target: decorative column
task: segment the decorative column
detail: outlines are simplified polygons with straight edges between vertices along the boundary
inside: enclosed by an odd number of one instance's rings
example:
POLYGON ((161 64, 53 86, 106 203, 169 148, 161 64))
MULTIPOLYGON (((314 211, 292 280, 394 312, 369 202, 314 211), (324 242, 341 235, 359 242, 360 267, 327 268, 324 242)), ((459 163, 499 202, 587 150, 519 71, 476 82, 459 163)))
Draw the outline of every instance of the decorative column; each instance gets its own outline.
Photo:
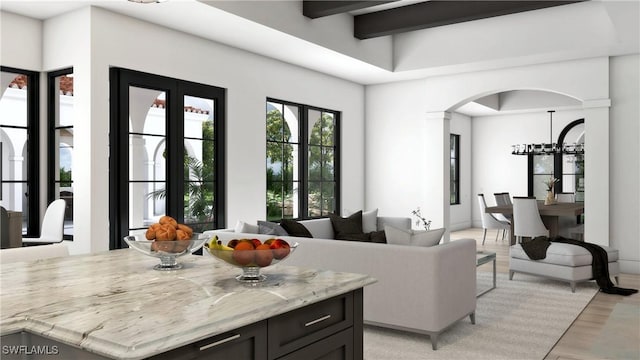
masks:
POLYGON ((609 172, 610 168, 609 153, 609 108, 611 104, 610 99, 584 100, 583 105, 585 117, 585 226, 584 240, 588 242, 606 246, 610 244, 609 217, 609 172))
POLYGON ((432 164, 425 164, 428 172, 427 176, 433 179, 435 183, 441 185, 440 189, 436 189, 429 198, 424 200, 437 204, 441 204, 441 217, 436 214, 424 214, 425 216, 433 218, 436 228, 440 222, 446 230, 443 238, 443 242, 450 242, 450 125, 451 113, 444 111, 440 112, 430 112, 426 114, 427 126, 427 130, 432 136, 425 137, 435 142, 431 148, 440 150, 436 156, 430 157, 432 164))

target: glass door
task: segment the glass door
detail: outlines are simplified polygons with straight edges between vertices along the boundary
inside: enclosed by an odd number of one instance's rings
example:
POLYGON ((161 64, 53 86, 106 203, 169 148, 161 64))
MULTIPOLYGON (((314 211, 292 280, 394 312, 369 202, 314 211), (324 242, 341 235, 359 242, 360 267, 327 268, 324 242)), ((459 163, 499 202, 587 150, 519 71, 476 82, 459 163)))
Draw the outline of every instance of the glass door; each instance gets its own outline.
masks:
POLYGON ((112 120, 110 192, 117 194, 111 206, 111 221, 112 225, 111 248, 124 247, 122 237, 143 232, 163 215, 173 216, 179 223, 188 224, 196 233, 224 226, 224 145, 224 89, 148 74, 121 69, 112 69, 112 83, 117 83, 117 89, 112 89, 117 99, 112 105, 112 112, 117 115, 112 120))
POLYGON ((1 67, 0 90, 0 205, 7 210, 21 213, 22 221, 22 234, 31 237, 38 237, 40 224, 38 180, 39 128, 37 124, 39 108, 38 73, 24 70, 5 67, 1 67))

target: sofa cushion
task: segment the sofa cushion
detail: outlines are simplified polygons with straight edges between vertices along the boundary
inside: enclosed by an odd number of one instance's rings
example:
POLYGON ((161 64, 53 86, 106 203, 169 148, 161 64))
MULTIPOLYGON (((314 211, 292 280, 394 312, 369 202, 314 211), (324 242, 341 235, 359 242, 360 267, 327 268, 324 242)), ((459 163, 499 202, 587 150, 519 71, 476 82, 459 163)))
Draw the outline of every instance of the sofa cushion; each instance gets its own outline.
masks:
POLYGON ((305 237, 309 238, 313 237, 307 228, 302 224, 294 220, 288 219, 282 219, 280 224, 290 236, 305 237))
POLYGON ((234 231, 238 233, 247 233, 258 234, 259 232, 259 227, 260 226, 251 224, 238 220, 235 226, 234 231))
POLYGON ((264 221, 258 221, 258 226, 260 235, 261 234, 266 234, 270 235, 285 236, 289 235, 287 231, 280 225, 274 222, 264 221))
MULTIPOLYGON (((557 243, 551 242, 550 246, 547 249, 546 258, 539 260, 535 260, 540 262, 573 267, 591 265, 592 261, 592 257, 588 250, 582 247, 574 245, 562 243, 557 243)), ((530 260, 529 258, 522 248, 521 244, 516 244, 510 247, 510 257, 519 259, 530 260)), ((606 246, 602 246, 607 252, 609 262, 616 262, 618 259, 618 250, 606 246)))
POLYGON ((387 243, 391 244, 419 246, 427 247, 437 245, 440 241, 445 230, 444 228, 437 229, 426 231, 415 231, 398 229, 388 225, 385 225, 385 232, 387 243))
POLYGON ((359 211, 346 218, 341 217, 335 214, 330 213, 329 217, 335 233, 335 239, 344 239, 346 235, 351 234, 363 234, 362 223, 362 211, 359 211))
POLYGON ((370 233, 378 230, 377 227, 377 219, 378 209, 373 209, 375 210, 365 211, 367 212, 362 212, 362 231, 365 233, 370 233))
POLYGON ((300 220, 299 222, 304 225, 311 234, 313 238, 324 239, 334 239, 335 237, 334 231, 330 220, 327 216, 326 218, 318 218, 314 219, 300 220))

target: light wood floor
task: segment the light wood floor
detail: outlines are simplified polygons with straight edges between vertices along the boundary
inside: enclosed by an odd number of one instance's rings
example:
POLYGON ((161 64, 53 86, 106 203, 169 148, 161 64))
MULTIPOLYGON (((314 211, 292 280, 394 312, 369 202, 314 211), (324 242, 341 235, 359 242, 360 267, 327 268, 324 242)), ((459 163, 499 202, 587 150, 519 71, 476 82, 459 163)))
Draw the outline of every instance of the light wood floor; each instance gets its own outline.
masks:
MULTIPOLYGON (((640 293, 629 296, 612 295, 599 292, 592 300, 547 355, 544 360, 589 360, 612 359, 629 360, 640 359, 640 293), (631 309, 628 316, 621 320, 617 315, 615 321, 608 322, 617 304, 623 304, 627 309, 631 309), (606 342, 602 339, 615 340, 606 342)), ((509 239, 502 240, 501 235, 496 242, 496 230, 488 230, 484 247, 482 243, 483 229, 473 228, 451 233, 451 240, 470 238, 477 240, 478 249, 496 252, 497 273, 508 273, 509 265, 509 239)), ((620 287, 640 289, 640 275, 632 274, 619 274, 620 287)), ((484 264, 477 271, 492 271, 491 264, 484 264)), ((566 290, 570 291, 568 283, 566 290)))

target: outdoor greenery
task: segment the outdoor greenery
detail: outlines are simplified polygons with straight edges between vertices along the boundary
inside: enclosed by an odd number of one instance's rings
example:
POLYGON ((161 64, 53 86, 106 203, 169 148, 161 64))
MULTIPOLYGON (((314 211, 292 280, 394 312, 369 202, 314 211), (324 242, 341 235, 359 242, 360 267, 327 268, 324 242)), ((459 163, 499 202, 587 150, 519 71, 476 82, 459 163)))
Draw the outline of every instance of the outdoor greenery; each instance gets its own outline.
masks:
MULTIPOLYGON (((184 206, 184 222, 188 224, 199 223, 209 223, 213 222, 215 214, 214 203, 214 189, 215 159, 214 136, 213 120, 209 120, 202 123, 202 161, 187 154, 185 149, 184 166, 184 179, 185 183, 184 206)), ((166 199, 166 189, 161 189, 147 195, 156 199, 166 199)), ((162 156, 166 158, 166 149, 162 156)))
MULTIPOLYGON (((301 175, 294 155, 302 150, 296 135, 292 133, 280 110, 272 110, 267 113, 266 119, 267 143, 267 165, 266 169, 267 185, 267 219, 272 220, 296 217, 295 200, 299 192, 301 175)), ((308 140, 308 172, 306 176, 308 180, 308 214, 303 215, 309 217, 320 216, 334 211, 335 185, 334 166, 335 162, 334 155, 334 120, 332 114, 322 112, 322 116, 313 122, 308 140)))

